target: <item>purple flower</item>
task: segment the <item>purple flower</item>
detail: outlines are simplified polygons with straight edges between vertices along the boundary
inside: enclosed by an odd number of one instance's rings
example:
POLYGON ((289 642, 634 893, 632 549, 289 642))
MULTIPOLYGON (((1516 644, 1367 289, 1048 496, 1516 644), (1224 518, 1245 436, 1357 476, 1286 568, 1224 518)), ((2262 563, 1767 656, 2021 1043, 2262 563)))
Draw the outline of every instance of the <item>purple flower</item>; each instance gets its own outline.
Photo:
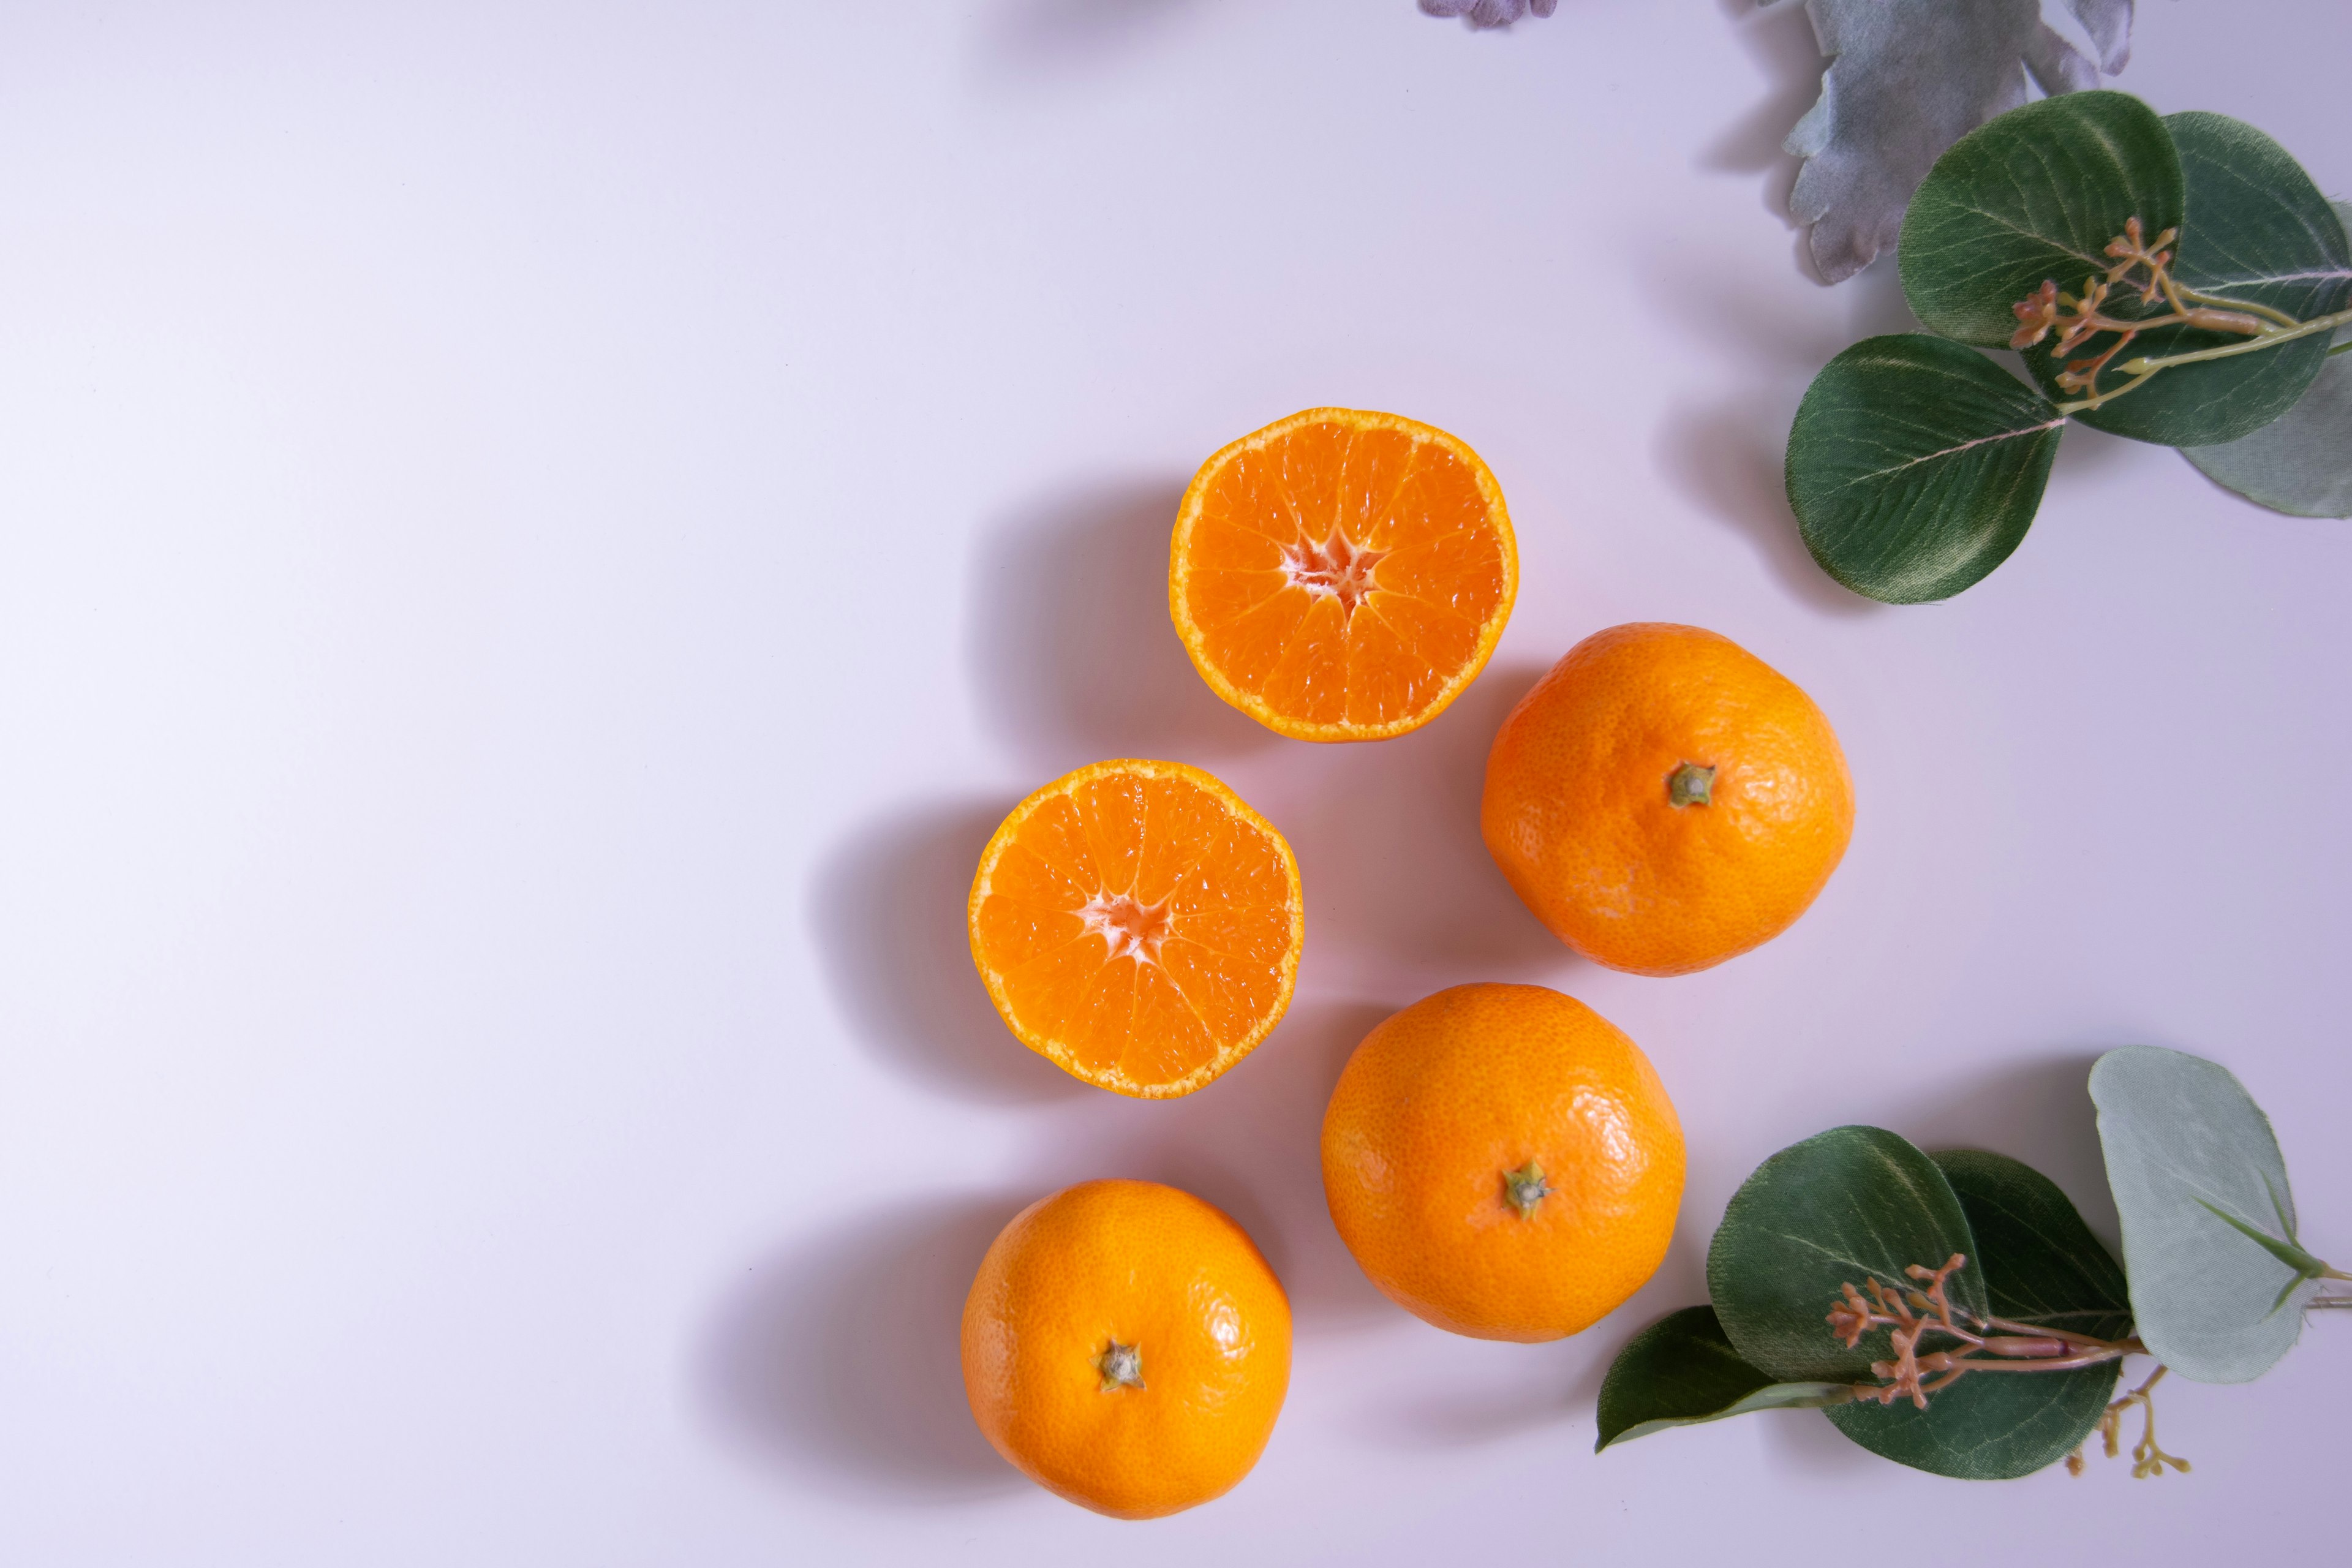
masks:
POLYGON ((1556 7, 1557 0, 1419 0, 1420 7, 1426 15, 1443 17, 1466 16, 1472 26, 1481 28, 1506 27, 1530 14, 1539 17, 1550 17, 1556 7))

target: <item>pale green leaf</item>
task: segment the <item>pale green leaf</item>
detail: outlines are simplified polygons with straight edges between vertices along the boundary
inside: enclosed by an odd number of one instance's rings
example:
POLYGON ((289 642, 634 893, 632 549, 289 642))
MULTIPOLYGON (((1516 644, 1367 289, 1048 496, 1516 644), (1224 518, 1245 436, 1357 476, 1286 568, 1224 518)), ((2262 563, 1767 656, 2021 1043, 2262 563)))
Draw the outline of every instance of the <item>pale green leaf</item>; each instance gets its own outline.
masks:
POLYGON ((2300 1336, 2303 1303, 2314 1293, 2314 1282, 2274 1242, 2301 1252, 2285 1166, 2267 1119, 2227 1068, 2200 1058, 2158 1047, 2127 1047, 2103 1055, 2089 1078, 2111 1187, 2117 1205, 2137 1331, 2154 1354, 2187 1378, 2213 1383, 2250 1382, 2273 1365, 2300 1336))

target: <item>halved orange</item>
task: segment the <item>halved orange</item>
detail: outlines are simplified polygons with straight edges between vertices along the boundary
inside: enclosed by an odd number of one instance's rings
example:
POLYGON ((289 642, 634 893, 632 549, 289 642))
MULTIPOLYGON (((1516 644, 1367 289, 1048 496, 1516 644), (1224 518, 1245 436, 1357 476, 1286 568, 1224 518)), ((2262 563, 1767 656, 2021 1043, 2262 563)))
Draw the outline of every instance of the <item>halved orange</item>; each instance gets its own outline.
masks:
POLYGON ((1292 416, 1227 446, 1203 464, 1181 503, 1171 550, 1170 600, 1174 626, 1201 674, 1223 700, 1285 736, 1327 742, 1380 739, 1412 731, 1436 716, 1473 680, 1491 655, 1514 604, 1517 569, 1515 540, 1499 485, 1470 447, 1443 430, 1391 414, 1321 407, 1292 416))
POLYGON ((1251 1051, 1278 1022, 1292 995, 1303 940, 1303 900, 1296 860, 1282 837, 1220 781, 1198 768, 1169 762, 1118 760, 1087 765, 1038 790, 1013 810, 984 849, 967 909, 973 961, 1002 1017, 1022 1041, 1081 1079, 1126 1095, 1155 1099, 1186 1094, 1211 1081, 1251 1051))

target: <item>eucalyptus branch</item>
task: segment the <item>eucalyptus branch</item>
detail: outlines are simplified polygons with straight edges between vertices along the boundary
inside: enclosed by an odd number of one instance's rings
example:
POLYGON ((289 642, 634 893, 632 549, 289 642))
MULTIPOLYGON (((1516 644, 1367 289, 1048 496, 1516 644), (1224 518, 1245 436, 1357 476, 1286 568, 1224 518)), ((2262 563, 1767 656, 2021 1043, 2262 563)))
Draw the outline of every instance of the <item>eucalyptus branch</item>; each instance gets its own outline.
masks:
MULTIPOLYGON (((2352 309, 2303 321, 2292 328, 2266 331, 2253 341, 2217 346, 2213 348, 2152 359, 2142 357, 2126 363, 2119 369, 2145 379, 2146 375, 2171 366, 2231 357, 2277 346, 2283 343, 2352 325, 2352 309)), ((2063 411, 2082 405, 2061 405, 2063 411)))
POLYGON ((2305 321, 2266 305, 2203 293, 2180 285, 2170 272, 2177 230, 2168 228, 2149 241, 2144 237, 2140 220, 2135 216, 2104 250, 2115 262, 2104 275, 2085 278, 2080 296, 2060 293, 2054 279, 2011 308, 2021 323, 2010 345, 2022 351, 2057 331, 2053 353, 2063 357, 2105 334, 2116 334, 2116 341, 2093 357, 2066 361, 2055 380, 2062 391, 2089 393, 2089 396, 2056 405, 2063 416, 2095 410, 2143 384, 2164 369, 2267 349, 2352 323, 2352 310, 2305 321), (2100 389, 2099 375, 2140 333, 2160 327, 2180 327, 2241 335, 2242 342, 2178 354, 2131 359, 2116 368, 2131 379, 2109 390, 2100 389), (2103 308, 2118 288, 2137 289, 2143 308, 2162 300, 2170 310, 2167 314, 2124 318, 2108 315, 2103 308))
POLYGON ((1950 1277, 1966 1266, 1966 1255, 1955 1253, 1939 1269, 1910 1265, 1905 1273, 1919 1286, 1890 1288, 1872 1278, 1860 1291, 1851 1282, 1842 1285, 1843 1298, 1826 1317, 1833 1334, 1852 1349, 1878 1327, 1889 1328, 1895 1361, 1872 1363, 1871 1371, 1880 1383, 1853 1385, 1853 1396, 1887 1405, 1906 1397, 1920 1410, 1927 1409, 1927 1395, 1949 1386, 1969 1372, 2064 1372, 2105 1363, 2146 1350, 2137 1338, 2116 1341, 1966 1313, 1952 1307, 1946 1289, 1950 1277), (1957 1340, 1963 1348, 1919 1352, 1920 1342, 1933 1332, 1957 1340))

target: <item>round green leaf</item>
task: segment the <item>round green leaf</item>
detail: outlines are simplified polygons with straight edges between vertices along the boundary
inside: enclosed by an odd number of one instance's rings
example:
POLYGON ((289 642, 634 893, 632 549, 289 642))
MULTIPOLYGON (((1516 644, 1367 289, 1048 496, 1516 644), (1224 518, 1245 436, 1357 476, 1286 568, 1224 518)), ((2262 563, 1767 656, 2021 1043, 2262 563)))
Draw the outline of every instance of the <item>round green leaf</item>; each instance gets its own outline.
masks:
POLYGON ((2131 1313, 2126 1274, 2061 1189, 2037 1171, 2011 1157, 1977 1150, 1953 1150, 1931 1154, 1959 1198, 1979 1247, 1993 1315, 2009 1321, 2113 1340, 2130 1333, 2131 1313))
MULTIPOLYGON (((2342 310, 2352 296, 2352 267, 2343 222, 2298 163, 2276 142, 2255 128, 2221 114, 2198 112, 2169 115, 2163 122, 2177 145, 2185 181, 2186 206, 2172 271, 2178 284, 2206 294, 2265 306, 2302 321, 2342 310)), ((2229 443, 2263 427, 2294 407, 2319 372, 2330 342, 2324 332, 2266 350, 2166 370, 2123 397, 2075 416, 2087 426, 2135 439, 2179 446, 2229 443)), ((2242 336, 2175 328, 2150 329, 2120 353, 2114 363, 2202 350, 2244 341, 2242 336)), ((2045 390, 2063 400, 2082 395, 2057 391, 2053 338, 2026 352, 2025 363, 2045 390)), ((2106 313, 2121 318, 2169 312, 2167 304, 2141 305, 2133 292, 2109 299, 2106 313)), ((2081 274, 2057 279, 2062 289, 2080 294, 2084 279, 2081 274)), ((2100 385, 2111 389, 2127 380, 2111 365, 2100 385)), ((2116 340, 2108 335, 2070 358, 2102 351, 2116 340)))
POLYGON ((2314 1291, 2319 1265, 2296 1241, 2294 1208, 2283 1160, 2268 1120, 2228 1069, 2201 1058, 2159 1047, 2126 1047, 2102 1056, 2089 1076, 2109 1181, 2117 1206, 2134 1316, 2141 1340, 2165 1363, 2189 1379, 2215 1383, 2251 1382, 2274 1364, 2300 1336, 2303 1306, 2314 1291))
POLYGON ((1706 1422, 1769 1408, 1817 1407, 1850 1398, 1847 1384, 1832 1383, 1779 1383, 1739 1358, 1709 1305, 1681 1310, 1649 1326, 1626 1345, 1612 1364, 1599 1394, 1596 1451, 1673 1426, 1706 1422))
MULTIPOLYGON (((1709 1292, 1721 1326, 1742 1359, 1778 1382, 1854 1382, 1870 1380, 1870 1363, 1885 1354, 1867 1346, 1850 1351, 1833 1336, 1825 1319, 1848 1282, 1861 1288, 1872 1277, 1891 1288, 1909 1285, 1905 1270, 1912 1265, 1938 1267, 1954 1253, 1973 1254, 1975 1244, 1958 1199, 1935 1163, 1908 1142, 1880 1128, 1848 1126, 1830 1130, 1780 1152, 1759 1167, 1733 1197, 1710 1246, 1707 1265, 1709 1292)), ((1970 1267, 1953 1278, 1948 1291, 1955 1307, 1981 1317, 1988 1310, 1981 1271, 1970 1267)))
POLYGON ((2037 511, 2064 420, 2049 402, 1979 353, 1944 339, 1910 332, 1866 339, 1836 356, 1816 377, 1801 404, 1789 440, 1784 478, 1806 546, 1826 573, 1857 593, 1888 603, 1917 603, 1949 597, 1981 579, 2015 551, 2037 511))
POLYGON ((1913 197, 1901 231, 1898 267, 1910 308, 1932 331, 1980 346, 2005 346, 2019 325, 2011 307, 2053 279, 2072 290, 2084 275, 2107 269, 2103 248, 2137 215, 2150 235, 2181 224, 2185 200, 2181 162, 2163 121, 2139 100, 2116 91, 2092 90, 2045 99, 2000 115, 1953 144, 1937 162, 1913 197))
MULTIPOLYGON (((2294 408, 2256 432, 2223 445, 2184 447, 2183 455, 2214 481, 2276 511, 2308 517, 2352 518, 2352 327, 2336 331, 2336 346, 2294 408)), ((2352 232, 2352 204, 2332 204, 2340 224, 2352 232)))
MULTIPOLYGON (((2113 1339, 2129 1331, 2125 1275, 2056 1184, 2017 1160, 1979 1151, 1949 1151, 1931 1156, 1957 1194, 1977 1244, 1969 1274, 1980 1267, 1992 1314, 2007 1321, 2113 1339)), ((1926 1412, 1904 1401, 1889 1406, 1861 1401, 1826 1413, 1844 1435, 1880 1456, 1937 1474, 1973 1479, 2011 1479, 2037 1471, 2074 1451, 2091 1435, 2112 1395, 2122 1363, 2118 1361, 2064 1373, 1976 1373, 1931 1395, 1926 1412)))

